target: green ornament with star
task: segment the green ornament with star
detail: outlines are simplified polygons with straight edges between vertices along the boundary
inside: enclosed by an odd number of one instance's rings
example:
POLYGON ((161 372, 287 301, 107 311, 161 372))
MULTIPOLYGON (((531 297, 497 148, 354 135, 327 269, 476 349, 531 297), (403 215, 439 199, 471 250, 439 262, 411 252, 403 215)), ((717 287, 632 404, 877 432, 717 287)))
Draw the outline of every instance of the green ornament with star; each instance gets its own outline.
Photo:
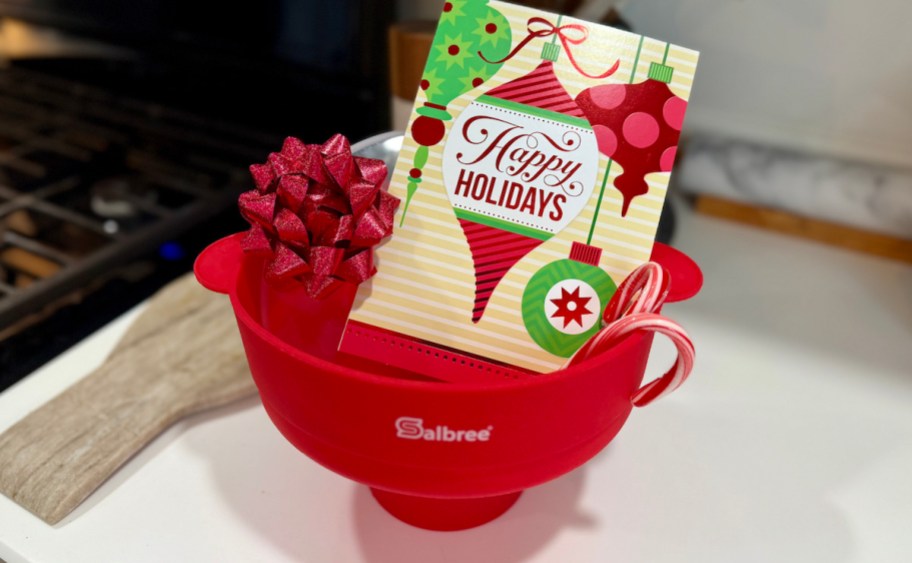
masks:
POLYGON ((490 7, 487 0, 452 0, 445 3, 420 84, 426 101, 416 109, 418 117, 412 122, 409 133, 418 146, 408 180, 406 199, 403 206, 400 225, 404 222, 410 201, 420 185, 424 166, 428 158, 429 148, 437 144, 443 139, 446 129, 444 122, 452 119, 447 106, 456 98, 480 86, 497 73, 504 63, 487 62, 502 60, 511 49, 512 35, 508 20, 498 11, 490 7))
POLYGON ((529 281, 523 294, 522 303, 523 322, 531 338, 543 349, 557 356, 569 358, 590 338, 599 331, 604 310, 616 290, 616 285, 612 279, 599 265, 601 249, 576 242, 572 247, 569 258, 549 263, 536 272, 529 281))

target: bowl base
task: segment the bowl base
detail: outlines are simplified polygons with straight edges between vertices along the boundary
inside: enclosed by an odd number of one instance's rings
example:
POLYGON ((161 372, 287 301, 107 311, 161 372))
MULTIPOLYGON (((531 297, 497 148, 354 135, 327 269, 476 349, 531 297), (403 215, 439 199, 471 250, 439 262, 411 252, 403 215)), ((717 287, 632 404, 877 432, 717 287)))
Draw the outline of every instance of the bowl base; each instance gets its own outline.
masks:
POLYGON ((371 488, 372 495, 384 509, 398 519, 408 524, 425 529, 439 531, 455 531, 479 526, 497 518, 509 509, 521 495, 522 491, 497 496, 465 499, 442 499, 407 495, 371 488))

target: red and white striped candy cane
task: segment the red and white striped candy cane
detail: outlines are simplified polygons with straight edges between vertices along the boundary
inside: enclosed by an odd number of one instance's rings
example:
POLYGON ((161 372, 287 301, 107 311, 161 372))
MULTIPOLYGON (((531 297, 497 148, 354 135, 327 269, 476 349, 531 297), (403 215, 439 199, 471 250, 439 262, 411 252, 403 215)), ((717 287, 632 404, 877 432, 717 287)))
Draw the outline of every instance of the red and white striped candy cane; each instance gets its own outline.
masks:
POLYGON ((669 276, 661 265, 651 262, 638 267, 622 282, 606 308, 603 318, 606 326, 582 346, 571 359, 569 366, 599 353, 616 344, 625 337, 637 331, 647 330, 663 334, 670 338, 676 347, 678 356, 671 369, 661 377, 644 386, 633 395, 632 399, 634 406, 644 406, 676 389, 687 379, 694 365, 695 352, 692 342, 683 328, 675 322, 657 313, 667 295, 669 287, 669 276))
MULTIPOLYGON (((667 297, 670 277, 665 269, 656 262, 648 262, 633 270, 619 286, 606 307, 603 317, 603 324, 608 325, 629 314, 646 312, 651 313, 657 312, 667 297)), ((586 342, 575 354, 570 360, 570 364, 590 356, 593 348, 598 347, 603 339, 603 331, 598 333, 586 342)))
POLYGON ((597 348, 593 348, 589 353, 596 354, 605 349, 615 345, 626 336, 641 330, 653 331, 667 336, 677 348, 677 358, 671 368, 661 377, 642 387, 632 398, 634 406, 643 406, 675 390, 687 379, 693 368, 695 357, 695 350, 692 342, 684 329, 677 323, 661 315, 654 313, 635 313, 621 318, 603 329, 600 334, 602 338, 597 348))
POLYGON ((610 323, 628 314, 644 312, 656 313, 667 297, 670 277, 665 269, 656 262, 647 262, 636 269, 621 283, 605 310, 603 317, 604 323, 610 323))

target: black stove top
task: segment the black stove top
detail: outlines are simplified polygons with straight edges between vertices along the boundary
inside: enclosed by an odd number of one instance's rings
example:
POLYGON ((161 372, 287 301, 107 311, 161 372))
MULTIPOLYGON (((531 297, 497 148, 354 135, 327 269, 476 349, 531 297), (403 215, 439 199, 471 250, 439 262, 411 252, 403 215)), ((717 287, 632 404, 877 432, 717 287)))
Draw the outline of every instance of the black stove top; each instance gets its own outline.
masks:
POLYGON ((245 228, 234 203, 239 192, 251 186, 246 167, 279 147, 287 134, 318 143, 340 131, 354 141, 387 129, 388 108, 385 37, 394 12, 393 3, 355 0, 221 3, 216 11, 208 4, 171 0, 113 3, 102 0, 0 0, 0 36, 16 32, 14 49, 0 55, 0 391, 146 297, 174 277, 189 270, 198 251, 218 237, 245 228))
POLYGON ((244 228, 234 205, 238 194, 249 186, 247 164, 260 161, 282 141, 279 136, 262 134, 146 101, 141 101, 75 82, 15 68, 0 70, 0 391, 140 301, 174 277, 189 270, 196 252, 217 237, 244 228))

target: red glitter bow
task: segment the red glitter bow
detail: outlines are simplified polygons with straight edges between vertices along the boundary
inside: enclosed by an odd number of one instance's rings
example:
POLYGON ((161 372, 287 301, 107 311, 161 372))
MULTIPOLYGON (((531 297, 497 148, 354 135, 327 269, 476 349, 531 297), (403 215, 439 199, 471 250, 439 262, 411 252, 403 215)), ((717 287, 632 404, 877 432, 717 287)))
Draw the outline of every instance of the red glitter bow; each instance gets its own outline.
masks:
POLYGON ((381 188, 388 172, 384 161, 353 156, 347 139, 338 133, 322 145, 306 144, 294 137, 287 137, 280 152, 270 154, 266 163, 249 166, 257 189, 240 194, 239 205, 241 213, 252 226, 241 243, 244 251, 270 255, 265 277, 272 282, 285 282, 296 280, 304 285, 312 297, 324 297, 344 282, 359 284, 376 273, 372 248, 392 233, 394 215, 400 200, 381 188))
POLYGON ((584 25, 575 24, 556 25, 541 17, 531 17, 527 23, 527 29, 528 35, 514 47, 512 51, 500 60, 490 61, 478 50, 478 55, 487 62, 496 64, 505 62, 514 56, 528 43, 535 38, 546 37, 553 35, 557 35, 566 52, 571 63, 579 73, 589 78, 600 79, 610 76, 619 68, 619 59, 607 70, 600 74, 590 74, 583 70, 576 61, 570 45, 578 45, 584 42, 588 37, 588 30, 584 25))

